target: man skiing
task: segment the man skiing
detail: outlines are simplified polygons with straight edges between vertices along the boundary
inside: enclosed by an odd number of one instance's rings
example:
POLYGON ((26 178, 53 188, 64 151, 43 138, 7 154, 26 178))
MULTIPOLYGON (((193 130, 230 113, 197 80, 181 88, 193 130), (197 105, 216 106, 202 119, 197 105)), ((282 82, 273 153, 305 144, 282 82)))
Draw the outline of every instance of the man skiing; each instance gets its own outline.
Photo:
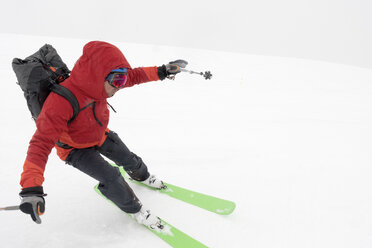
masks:
POLYGON ((20 181, 22 187, 20 208, 24 213, 29 214, 36 223, 41 223, 40 215, 45 212, 45 202, 43 188, 44 172, 48 157, 53 147, 55 147, 58 155, 62 160, 99 181, 98 188, 103 195, 117 205, 120 209, 134 217, 140 223, 153 229, 162 228, 161 220, 143 206, 132 190, 123 178, 118 168, 112 166, 100 155, 103 155, 124 168, 131 178, 154 188, 164 188, 162 181, 150 174, 145 164, 140 157, 129 150, 116 133, 107 128, 109 120, 109 111, 107 105, 107 98, 114 96, 117 91, 123 88, 151 81, 163 80, 167 77, 172 77, 181 71, 179 67, 185 67, 178 60, 162 66, 132 68, 121 51, 113 45, 105 42, 95 41, 87 43, 84 47, 82 55, 76 63, 69 77, 61 84, 72 92, 79 102, 80 110, 76 118, 69 124, 69 121, 73 115, 73 109, 67 100, 61 96, 52 92, 46 100, 39 116, 36 121, 37 129, 30 142, 20 181))

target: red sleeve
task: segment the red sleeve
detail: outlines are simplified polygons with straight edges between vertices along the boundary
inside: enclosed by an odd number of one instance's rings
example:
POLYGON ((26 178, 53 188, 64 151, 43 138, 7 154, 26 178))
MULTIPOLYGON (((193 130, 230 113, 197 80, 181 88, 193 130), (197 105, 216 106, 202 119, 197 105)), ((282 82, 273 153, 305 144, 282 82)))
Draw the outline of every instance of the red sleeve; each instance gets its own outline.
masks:
POLYGON ((157 67, 155 66, 153 67, 141 67, 128 70, 128 80, 126 83, 125 87, 130 87, 136 84, 139 84, 152 81, 156 81, 159 80, 158 71, 157 67))
POLYGON ((41 186, 44 180, 44 172, 48 157, 52 149, 59 138, 62 132, 67 131, 67 122, 72 116, 73 112, 71 104, 64 98, 54 93, 51 93, 45 102, 41 112, 36 122, 37 128, 29 144, 26 160, 24 164, 20 183, 23 188, 38 186, 41 186))

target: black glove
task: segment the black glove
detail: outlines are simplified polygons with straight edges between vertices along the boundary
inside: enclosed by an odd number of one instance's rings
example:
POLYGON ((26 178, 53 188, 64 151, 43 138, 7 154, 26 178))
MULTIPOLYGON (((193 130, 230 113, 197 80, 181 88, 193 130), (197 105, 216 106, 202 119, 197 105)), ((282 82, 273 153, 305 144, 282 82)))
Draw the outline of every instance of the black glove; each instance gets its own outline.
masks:
POLYGON ((180 72, 181 72, 181 68, 185 68, 188 63, 187 61, 178 59, 180 60, 178 60, 170 62, 167 64, 160 67, 158 67, 158 75, 161 80, 166 79, 164 78, 174 79, 175 75, 180 72))
POLYGON ((41 215, 44 213, 45 209, 45 203, 44 196, 46 196, 43 191, 43 187, 39 186, 35 187, 32 187, 26 188, 21 191, 19 195, 23 198, 22 199, 20 206, 20 210, 25 213, 31 215, 32 220, 38 224, 41 224, 40 214, 41 215))

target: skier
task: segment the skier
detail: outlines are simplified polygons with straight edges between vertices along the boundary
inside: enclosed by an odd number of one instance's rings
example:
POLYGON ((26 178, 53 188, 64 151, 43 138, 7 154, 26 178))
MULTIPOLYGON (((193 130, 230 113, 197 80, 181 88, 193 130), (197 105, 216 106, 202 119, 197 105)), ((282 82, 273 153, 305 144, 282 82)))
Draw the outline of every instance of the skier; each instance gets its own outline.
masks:
POLYGON ((117 133, 107 128, 109 120, 109 111, 107 105, 107 98, 114 96, 117 91, 123 88, 151 81, 163 80, 167 77, 171 78, 180 71, 180 63, 176 61, 162 66, 132 68, 121 51, 113 45, 105 42, 97 41, 91 41, 84 46, 83 53, 72 70, 69 78, 61 84, 70 90, 76 97, 80 106, 79 114, 72 122, 68 123, 73 114, 72 107, 66 99, 52 92, 48 97, 36 122, 37 128, 30 142, 20 181, 22 187, 20 208, 24 213, 29 214, 36 223, 41 224, 40 216, 45 212, 45 203, 43 187, 45 165, 52 148, 55 147, 58 155, 63 161, 99 181, 98 188, 102 194, 114 203, 122 210, 136 219, 138 223, 143 224, 153 229, 162 228, 161 220, 143 206, 130 187, 123 178, 118 168, 111 166, 101 155, 105 156, 124 168, 131 178, 154 188, 163 188, 164 186, 161 180, 149 173, 147 167, 141 158, 129 150, 120 138, 117 133))

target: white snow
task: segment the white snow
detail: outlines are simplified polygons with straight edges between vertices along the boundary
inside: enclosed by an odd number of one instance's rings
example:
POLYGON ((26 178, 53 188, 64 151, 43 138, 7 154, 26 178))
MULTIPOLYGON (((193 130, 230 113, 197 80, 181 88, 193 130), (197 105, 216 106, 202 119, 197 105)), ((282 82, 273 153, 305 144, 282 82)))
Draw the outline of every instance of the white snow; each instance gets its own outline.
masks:
MULTIPOLYGON (((372 152, 372 70, 317 61, 227 53, 169 47, 121 43, 109 40, 121 49, 133 67, 159 65, 178 58, 189 60, 189 69, 202 71, 209 70, 214 74, 210 82, 197 75, 182 73, 173 81, 152 82, 122 90, 109 101, 119 113, 112 115, 109 127, 118 133, 131 150, 142 157, 151 171, 167 182, 236 202, 236 211, 228 216, 220 216, 133 184, 133 189, 144 204, 171 224, 210 247, 223 248, 228 247, 283 248, 332 247, 345 248, 372 247, 372 152)), ((43 224, 38 225, 20 211, 0 211, 0 246, 29 248, 88 247, 98 248, 141 247, 169 247, 164 242, 93 191, 96 181, 58 160, 53 150, 45 171, 46 212, 42 217, 43 224)), ((71 69, 79 56, 87 40, 0 34, 0 107, 2 136, 0 140, 0 207, 19 204, 19 180, 29 141, 35 129, 22 94, 11 67, 13 57, 25 58, 46 43, 52 44, 71 69)))

